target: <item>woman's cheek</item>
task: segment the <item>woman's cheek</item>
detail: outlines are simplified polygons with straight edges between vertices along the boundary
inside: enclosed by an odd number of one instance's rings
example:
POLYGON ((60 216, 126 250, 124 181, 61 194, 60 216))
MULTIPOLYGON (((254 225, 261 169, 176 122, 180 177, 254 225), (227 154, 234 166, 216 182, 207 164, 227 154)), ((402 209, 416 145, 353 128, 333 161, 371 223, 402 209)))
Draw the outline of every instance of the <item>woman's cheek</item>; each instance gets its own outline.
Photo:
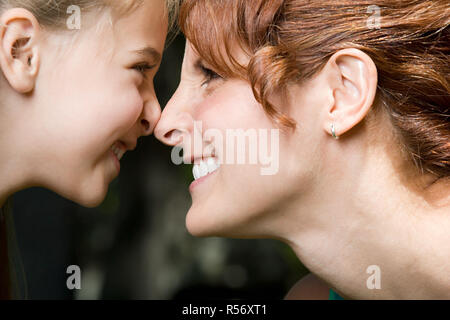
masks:
POLYGON ((219 93, 212 95, 208 96, 201 101, 198 106, 195 110, 195 119, 202 119, 203 121, 214 122, 226 120, 230 116, 230 112, 233 113, 234 111, 233 104, 237 103, 236 101, 230 100, 230 96, 226 94, 219 93), (221 114, 221 117, 217 117, 217 114, 221 114))

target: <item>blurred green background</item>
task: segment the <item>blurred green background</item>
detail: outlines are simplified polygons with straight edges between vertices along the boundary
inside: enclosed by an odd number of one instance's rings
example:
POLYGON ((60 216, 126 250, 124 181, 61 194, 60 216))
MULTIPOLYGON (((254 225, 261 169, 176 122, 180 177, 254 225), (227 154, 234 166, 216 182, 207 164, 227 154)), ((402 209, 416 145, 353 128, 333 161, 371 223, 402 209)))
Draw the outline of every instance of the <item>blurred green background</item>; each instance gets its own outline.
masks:
MULTIPOLYGON (((126 155, 122 161, 122 171, 119 178, 111 185, 109 193, 103 204, 95 209, 85 209, 44 189, 29 189, 16 194, 13 199, 15 227, 18 247, 22 263, 16 266, 21 281, 26 281, 27 299, 216 299, 246 299, 251 298, 282 299, 292 285, 308 272, 301 264, 288 246, 272 240, 236 240, 217 238, 195 238, 188 233, 185 226, 185 216, 191 202, 188 186, 192 180, 191 166, 174 166, 170 160, 170 149, 151 137, 140 140, 137 150, 126 155), (81 290, 69 290, 65 283, 70 275, 65 272, 69 265, 78 265, 81 269, 81 290), (23 266, 24 276, 20 275, 23 266)), ((174 40, 165 53, 164 61, 155 80, 156 89, 162 108, 178 86, 185 42, 181 35, 174 40)))

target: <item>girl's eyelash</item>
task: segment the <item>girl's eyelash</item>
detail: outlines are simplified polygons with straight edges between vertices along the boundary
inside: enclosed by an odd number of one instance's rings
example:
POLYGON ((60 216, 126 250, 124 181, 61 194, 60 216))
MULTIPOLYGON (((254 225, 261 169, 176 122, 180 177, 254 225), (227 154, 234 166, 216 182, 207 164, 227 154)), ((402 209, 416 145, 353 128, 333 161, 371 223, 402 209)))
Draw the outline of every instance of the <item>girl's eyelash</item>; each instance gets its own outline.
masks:
POLYGON ((140 63, 134 66, 133 65, 133 69, 137 70, 139 72, 145 77, 146 77, 148 71, 152 70, 155 66, 156 65, 151 65, 145 62, 144 63, 140 63))

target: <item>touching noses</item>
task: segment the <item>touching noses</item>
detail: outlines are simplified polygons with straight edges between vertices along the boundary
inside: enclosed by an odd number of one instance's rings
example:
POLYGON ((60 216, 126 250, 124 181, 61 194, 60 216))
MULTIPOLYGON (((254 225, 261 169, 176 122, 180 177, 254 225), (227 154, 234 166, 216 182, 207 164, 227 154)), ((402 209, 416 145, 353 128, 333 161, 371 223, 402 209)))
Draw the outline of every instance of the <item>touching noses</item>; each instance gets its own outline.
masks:
POLYGON ((158 100, 156 96, 155 95, 145 103, 141 116, 138 120, 138 125, 140 128, 141 136, 147 136, 153 133, 156 126, 161 116, 161 108, 158 100))
POLYGON ((185 110, 181 110, 177 105, 177 99, 175 94, 169 102, 162 113, 160 120, 157 125, 155 131, 155 137, 163 143, 170 146, 175 146, 181 144, 183 139, 187 135, 191 134, 193 125, 193 119, 190 113, 185 110))

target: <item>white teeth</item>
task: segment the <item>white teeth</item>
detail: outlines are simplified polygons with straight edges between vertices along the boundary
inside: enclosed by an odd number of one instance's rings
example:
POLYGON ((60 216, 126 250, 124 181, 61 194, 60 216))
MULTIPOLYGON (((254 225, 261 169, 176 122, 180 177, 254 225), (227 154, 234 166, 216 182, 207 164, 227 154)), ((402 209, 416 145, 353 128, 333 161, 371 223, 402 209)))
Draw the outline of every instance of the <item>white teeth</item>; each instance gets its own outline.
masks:
POLYGON ((111 149, 118 159, 120 161, 125 153, 125 152, 126 151, 121 148, 117 147, 117 146, 115 143, 111 148, 111 149))
POLYGON ((209 157, 207 160, 201 160, 199 164, 194 164, 193 169, 193 173, 195 181, 196 180, 209 174, 215 171, 220 168, 220 164, 218 162, 216 158, 209 157))
POLYGON ((220 166, 216 159, 212 158, 208 158, 207 162, 208 172, 210 173, 216 171, 220 166))
POLYGON ((200 169, 198 165, 194 165, 193 167, 193 171, 194 179, 196 180, 200 178, 201 177, 200 174, 200 169))
POLYGON ((200 162, 200 176, 206 176, 208 173, 208 166, 203 160, 201 161, 200 162))

